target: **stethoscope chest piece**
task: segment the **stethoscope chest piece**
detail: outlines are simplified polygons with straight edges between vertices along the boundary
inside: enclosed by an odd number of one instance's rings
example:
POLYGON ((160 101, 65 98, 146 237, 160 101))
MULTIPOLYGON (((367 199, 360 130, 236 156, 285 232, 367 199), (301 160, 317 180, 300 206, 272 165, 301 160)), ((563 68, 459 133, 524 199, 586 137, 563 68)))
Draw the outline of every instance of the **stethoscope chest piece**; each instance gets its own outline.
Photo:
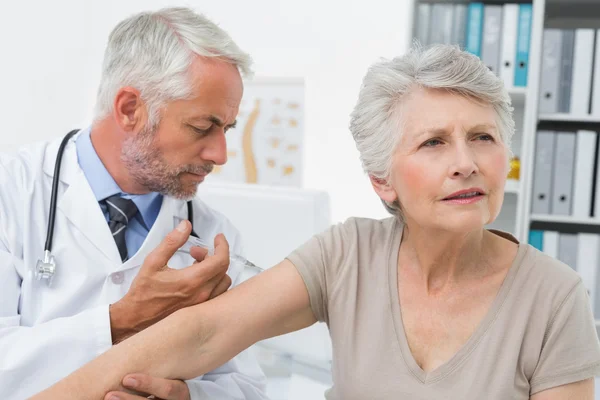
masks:
POLYGON ((54 257, 47 249, 44 253, 44 258, 37 261, 35 269, 35 275, 37 280, 45 279, 50 287, 56 269, 56 265, 54 257))

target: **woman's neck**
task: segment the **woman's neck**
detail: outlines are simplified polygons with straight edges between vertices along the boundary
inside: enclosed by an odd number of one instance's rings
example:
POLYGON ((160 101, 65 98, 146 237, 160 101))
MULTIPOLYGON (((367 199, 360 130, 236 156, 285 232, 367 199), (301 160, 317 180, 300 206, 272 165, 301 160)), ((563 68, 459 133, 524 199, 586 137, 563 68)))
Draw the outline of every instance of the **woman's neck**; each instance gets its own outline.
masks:
POLYGON ((410 274, 413 282, 422 282, 424 290, 433 295, 445 293, 461 284, 489 273, 491 263, 490 250, 492 245, 491 234, 484 229, 463 233, 459 233, 425 228, 411 224, 410 228, 405 224, 402 242, 400 248, 399 267, 403 271, 401 275, 410 274))

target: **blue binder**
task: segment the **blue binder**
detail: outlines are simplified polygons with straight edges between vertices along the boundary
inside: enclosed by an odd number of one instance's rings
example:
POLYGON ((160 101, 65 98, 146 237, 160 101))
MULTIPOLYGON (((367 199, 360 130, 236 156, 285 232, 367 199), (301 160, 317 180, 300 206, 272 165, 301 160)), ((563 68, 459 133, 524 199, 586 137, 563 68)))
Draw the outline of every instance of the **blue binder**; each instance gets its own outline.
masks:
POLYGON ((466 46, 465 50, 481 58, 481 50, 483 30, 483 18, 484 8, 483 3, 475 2, 469 4, 468 8, 467 23, 467 33, 466 46))
POLYGON ((543 251, 543 231, 539 230, 530 230, 529 235, 529 244, 541 251, 543 251))
POLYGON ((515 72, 514 83, 514 87, 523 87, 527 86, 527 81, 529 57, 532 17, 532 4, 520 4, 519 7, 518 26, 517 37, 517 46, 515 72))

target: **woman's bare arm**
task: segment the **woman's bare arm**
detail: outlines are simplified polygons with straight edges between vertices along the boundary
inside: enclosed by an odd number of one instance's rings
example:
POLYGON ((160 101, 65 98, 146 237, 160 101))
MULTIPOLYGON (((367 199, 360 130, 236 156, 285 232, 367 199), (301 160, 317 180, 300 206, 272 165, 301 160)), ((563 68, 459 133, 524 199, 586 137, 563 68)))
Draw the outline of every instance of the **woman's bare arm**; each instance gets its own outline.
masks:
POLYGON ((286 260, 281 263, 208 302, 180 310, 145 330, 117 345, 45 391, 32 398, 36 400, 43 400, 60 398, 64 400, 101 399, 108 391, 120 389, 120 382, 127 373, 142 372, 155 377, 173 379, 190 379, 210 371, 226 362, 242 351, 260 340, 305 328, 316 322, 310 307, 308 293, 301 277, 292 263, 286 260))

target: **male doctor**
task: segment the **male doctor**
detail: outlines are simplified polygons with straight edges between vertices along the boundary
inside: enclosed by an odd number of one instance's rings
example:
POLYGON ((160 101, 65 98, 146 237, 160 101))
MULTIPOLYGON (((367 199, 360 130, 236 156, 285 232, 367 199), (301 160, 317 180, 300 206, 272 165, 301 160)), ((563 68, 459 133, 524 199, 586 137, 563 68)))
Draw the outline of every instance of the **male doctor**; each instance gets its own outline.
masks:
MULTIPOLYGON (((92 125, 73 136, 64 149, 59 177, 53 175, 62 136, 51 142, 24 147, 15 154, 0 156, 0 399, 23 399, 43 390, 124 339, 140 331, 182 307, 203 302, 226 291, 235 277, 226 275, 230 250, 241 252, 239 234, 228 220, 195 197, 197 188, 214 166, 227 162, 225 133, 234 126, 243 90, 241 73, 248 73, 250 60, 221 28, 186 8, 173 8, 135 15, 119 23, 109 37, 97 99, 96 117, 92 125), (36 279, 36 260, 43 259, 53 178, 59 179, 52 252, 57 268, 50 286, 45 279, 36 279), (193 229, 198 236, 215 245, 215 255, 209 256, 198 247, 189 252, 179 251, 193 229), (192 199, 193 220, 188 223, 188 199, 192 199)), ((141 374, 123 384, 144 397, 121 393, 120 399, 145 398, 148 394, 163 399, 264 399, 264 376, 255 360, 245 353, 207 375, 189 381, 161 380, 141 374)))

